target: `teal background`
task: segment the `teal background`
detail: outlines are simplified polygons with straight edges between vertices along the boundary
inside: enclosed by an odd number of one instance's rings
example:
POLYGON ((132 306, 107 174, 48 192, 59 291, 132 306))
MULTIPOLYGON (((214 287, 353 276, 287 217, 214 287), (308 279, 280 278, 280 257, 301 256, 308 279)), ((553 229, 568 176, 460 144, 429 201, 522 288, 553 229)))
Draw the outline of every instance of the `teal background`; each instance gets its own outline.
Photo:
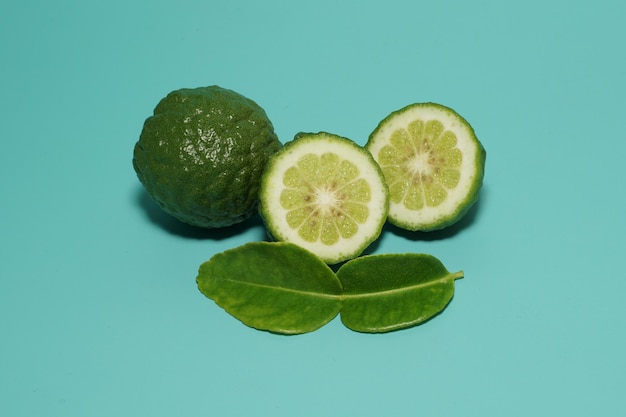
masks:
POLYGON ((4 1, 0 7, 0 198, 0 415, 9 417, 52 416, 472 416, 618 416, 626 409, 625 315, 626 197, 624 182, 626 79, 626 3, 622 1, 339 1, 54 1, 4 1), (194 282, 198 266, 216 253, 266 236, 258 218, 225 230, 202 232, 175 222, 148 200, 131 167, 132 150, 144 122, 160 99, 174 89, 214 84, 239 91, 264 107, 284 143, 300 131, 330 131, 363 144, 380 119, 412 102, 433 101, 452 107, 471 122, 488 153, 484 188, 478 205, 454 228, 431 234, 414 234, 387 227, 371 253, 423 252, 438 256, 450 270, 465 270, 465 278, 456 282, 456 295, 443 314, 418 327, 378 336, 351 332, 336 319, 318 331, 300 336, 279 336, 245 327, 199 293, 194 282))

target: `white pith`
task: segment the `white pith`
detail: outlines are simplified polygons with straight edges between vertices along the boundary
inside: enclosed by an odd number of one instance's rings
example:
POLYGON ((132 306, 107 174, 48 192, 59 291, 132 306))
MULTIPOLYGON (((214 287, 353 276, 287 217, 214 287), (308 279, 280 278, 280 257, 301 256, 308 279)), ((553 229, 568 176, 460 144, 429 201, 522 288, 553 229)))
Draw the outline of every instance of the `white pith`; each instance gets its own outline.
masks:
MULTIPOLYGON (((402 202, 398 203, 390 202, 389 211, 389 217, 399 223, 405 224, 412 228, 418 229, 421 227, 436 224, 454 215, 467 199, 474 185, 478 173, 476 162, 479 150, 479 146, 470 127, 460 118, 455 114, 444 108, 428 105, 409 107, 404 111, 394 114, 379 127, 370 140, 367 147, 377 161, 381 149, 388 144, 392 133, 401 128, 407 128, 412 121, 419 119, 424 121, 437 120, 443 124, 445 130, 453 132, 457 139, 456 147, 462 152, 462 162, 459 170, 461 174, 458 184, 452 189, 446 189, 448 196, 440 205, 433 207, 425 206, 419 210, 413 210, 406 208, 402 202)), ((424 173, 424 167, 419 170, 424 173)))
POLYGON ((321 189, 317 191, 315 196, 318 203, 323 214, 326 214, 331 208, 337 204, 338 200, 335 195, 335 192, 327 189, 321 189))
POLYGON ((429 155, 425 153, 420 153, 415 155, 414 159, 410 161, 410 163, 408 167, 413 175, 420 174, 430 174, 431 170, 431 166, 428 162, 429 155))
MULTIPOLYGON (((385 183, 377 166, 358 145, 339 140, 331 136, 327 137, 319 134, 314 139, 300 141, 274 157, 268 172, 264 176, 265 180, 261 192, 261 204, 266 221, 271 227, 271 232, 276 239, 294 243, 309 250, 328 263, 334 263, 356 256, 369 243, 377 237, 386 218, 387 212, 387 191, 385 183), (359 168, 360 176, 369 184, 371 191, 371 198, 368 204, 369 215, 365 223, 358 225, 358 230, 353 236, 346 238, 340 237, 337 243, 330 245, 325 244, 320 241, 310 242, 303 239, 298 235, 298 230, 290 227, 286 221, 286 217, 289 210, 283 208, 280 201, 281 193, 285 187, 282 181, 286 171, 291 167, 297 165, 298 161, 305 155, 312 154, 319 156, 329 152, 338 155, 340 159, 350 161, 359 168), (274 181, 269 182, 268 177, 274 181)), ((335 199, 332 191, 319 190, 317 196, 321 207, 332 207, 335 199)))

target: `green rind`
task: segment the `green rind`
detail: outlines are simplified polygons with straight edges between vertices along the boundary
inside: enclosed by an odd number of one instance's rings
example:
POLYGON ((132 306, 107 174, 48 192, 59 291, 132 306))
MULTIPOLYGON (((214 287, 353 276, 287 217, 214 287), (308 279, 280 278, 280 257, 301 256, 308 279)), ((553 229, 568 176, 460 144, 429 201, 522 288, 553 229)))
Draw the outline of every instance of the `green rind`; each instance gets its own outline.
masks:
POLYGON ((311 253, 296 245, 282 242, 251 242, 215 255, 211 259, 200 266, 196 280, 200 291, 234 317, 246 325, 261 330, 284 334, 298 334, 310 332, 318 329, 333 319, 339 312, 341 305, 341 286, 336 276, 325 263, 311 253))
POLYGON ((424 103, 414 103, 392 112, 380 122, 370 135, 364 148, 369 149, 375 137, 379 132, 390 120, 414 107, 435 107, 450 113, 464 123, 468 129, 471 138, 477 149, 474 165, 477 169, 475 173, 475 178, 465 198, 458 204, 456 209, 432 224, 412 224, 396 217, 390 213, 388 217, 388 222, 400 228, 411 231, 422 231, 426 232, 444 229, 452 225, 462 219, 469 210, 478 200, 483 184, 485 171, 486 151, 481 143, 478 139, 473 128, 468 121, 451 108, 437 103, 429 102, 424 103))
POLYGON ((387 219, 389 200, 389 192, 382 171, 368 150, 360 146, 350 139, 326 132, 309 133, 299 132, 292 141, 288 142, 268 160, 261 180, 258 209, 270 238, 279 241, 290 241, 285 234, 279 232, 272 219, 275 213, 271 206, 267 191, 274 182, 279 181, 275 176, 276 165, 282 156, 288 154, 293 148, 315 142, 316 138, 320 136, 329 136, 350 145, 355 150, 365 156, 379 176, 383 180, 381 184, 384 192, 384 214, 380 221, 360 244, 349 251, 335 252, 334 256, 323 256, 307 247, 329 265, 336 264, 357 257, 367 249, 380 235, 387 219))

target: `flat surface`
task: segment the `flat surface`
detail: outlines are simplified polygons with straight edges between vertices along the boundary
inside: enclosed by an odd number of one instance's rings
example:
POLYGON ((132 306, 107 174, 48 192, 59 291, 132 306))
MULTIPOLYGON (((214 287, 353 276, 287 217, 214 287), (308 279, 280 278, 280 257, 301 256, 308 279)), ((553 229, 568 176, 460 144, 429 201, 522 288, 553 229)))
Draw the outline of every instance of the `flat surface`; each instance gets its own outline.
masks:
POLYGON ((0 140, 0 340, 0 415, 7 416, 358 416, 616 416, 626 408, 625 260, 626 236, 624 171, 626 88, 626 3, 620 0, 574 1, 337 1, 298 2, 100 1, 5 2, 0 5, 0 140), (196 290, 196 268, 216 253, 266 236, 259 220, 209 234, 183 226, 160 212, 144 193, 131 166, 132 150, 144 122, 160 98, 174 89, 214 84, 239 91, 264 107, 284 143, 300 131, 330 131, 363 144, 380 119, 412 102, 433 101, 452 107, 470 121, 488 152, 485 185, 478 205, 454 228, 435 234, 412 234, 388 227, 371 252, 426 252, 439 257, 450 270, 464 270, 453 300, 443 314, 419 327, 378 336, 351 332, 336 319, 316 332, 288 338, 250 329, 231 317, 196 290))

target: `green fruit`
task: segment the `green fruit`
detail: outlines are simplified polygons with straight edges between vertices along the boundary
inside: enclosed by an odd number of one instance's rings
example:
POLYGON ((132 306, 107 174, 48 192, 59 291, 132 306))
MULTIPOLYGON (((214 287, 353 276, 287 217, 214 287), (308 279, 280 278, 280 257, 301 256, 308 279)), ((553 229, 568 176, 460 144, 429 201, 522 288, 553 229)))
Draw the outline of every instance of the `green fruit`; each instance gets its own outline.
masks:
POLYGON ((253 101, 233 91, 216 86, 175 90, 160 101, 154 110, 154 115, 146 119, 139 139, 134 148, 133 165, 139 179, 153 200, 165 211, 183 222, 199 227, 212 228, 228 226, 245 220, 255 214, 257 209, 260 178, 268 158, 281 147, 272 125, 264 110, 253 101))
POLYGON ((381 171, 369 152, 348 139, 327 133, 299 134, 271 158, 263 175, 260 192, 260 211, 269 232, 276 240, 294 243, 312 252, 330 265, 356 257, 379 236, 386 220, 388 209, 388 190, 381 171))
POLYGON ((483 181, 486 152, 468 122, 450 108, 435 103, 417 103, 405 107, 392 113, 381 122, 370 136, 366 146, 382 169, 390 192, 389 222, 399 227, 414 231, 430 231, 444 228, 458 221, 477 200, 483 181))

